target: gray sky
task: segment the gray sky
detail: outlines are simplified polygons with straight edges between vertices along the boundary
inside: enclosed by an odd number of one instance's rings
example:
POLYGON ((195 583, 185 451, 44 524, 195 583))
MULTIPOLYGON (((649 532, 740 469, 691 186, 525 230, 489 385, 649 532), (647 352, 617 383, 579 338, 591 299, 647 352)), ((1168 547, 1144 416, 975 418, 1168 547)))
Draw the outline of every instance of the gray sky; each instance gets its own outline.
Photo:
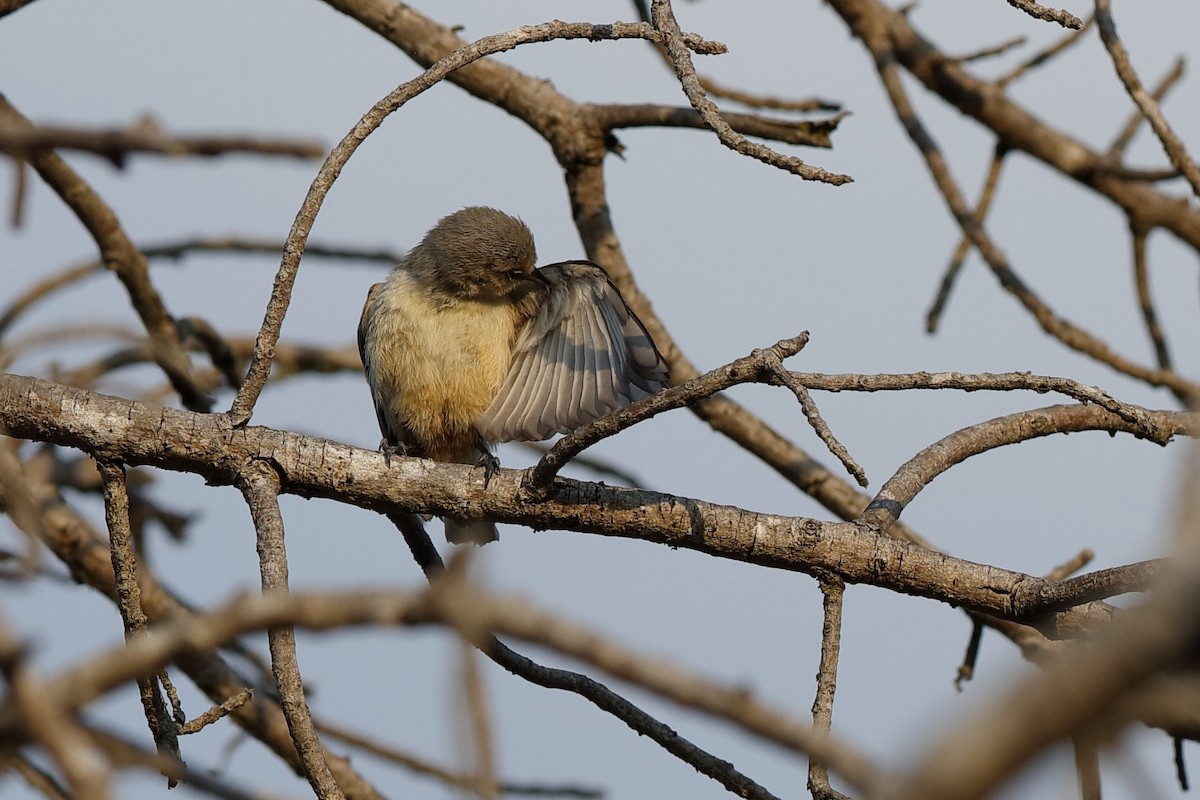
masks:
MULTIPOLYGON (((815 0, 737 5, 710 0, 677 8, 683 28, 729 44, 729 55, 700 59, 701 70, 726 84, 765 93, 838 99, 850 110, 831 151, 797 151, 805 160, 856 178, 842 189, 812 184, 724 150, 708 132, 644 129, 620 132, 626 158, 607 164, 614 221, 640 285, 687 355, 704 370, 808 329, 813 341, 789 366, 810 372, 1027 371, 1071 377, 1149 407, 1172 407, 1171 398, 1110 373, 1048 339, 973 256, 936 337, 924 334, 924 315, 958 235, 884 98, 868 59, 833 13, 815 0)), ((230 132, 316 136, 332 146, 373 102, 419 71, 400 51, 321 3, 42 0, 0 21, 0 88, 24 114, 39 122, 122 126, 149 112, 173 133, 230 132)), ((814 580, 636 542, 502 526, 502 541, 481 551, 476 564, 492 585, 805 715, 811 702, 820 631, 820 598, 814 580)), ((1161 554, 1182 450, 1084 433, 987 453, 941 476, 905 511, 904 520, 953 555, 1039 574, 1090 546, 1098 569, 1161 554)), ((520 123, 446 83, 393 115, 350 162, 319 215, 311 241, 409 248, 437 218, 464 205, 489 204, 521 216, 535 232, 541 263, 583 256, 549 149, 520 123)), ((848 589, 834 731, 887 763, 900 766, 931 734, 1029 670, 1008 641, 987 635, 977 679, 960 695, 951 684, 970 630, 964 615, 938 603, 855 586, 848 589)), ((1057 312, 1143 362, 1153 359, 1132 296, 1126 224, 1117 211, 1021 155, 1010 162, 988 227, 1018 271, 1057 312)), ((316 714, 361 728, 425 757, 456 764, 457 644, 438 631, 365 631, 300 639, 300 661, 316 714)), ((532 687, 485 662, 503 779, 598 784, 613 798, 727 796, 721 788, 577 697, 532 687)), ((122 173, 96 158, 70 156, 140 244, 218 233, 284 238, 318 164, 247 157, 181 161, 136 156, 122 173)), ((592 453, 635 471, 649 488, 763 511, 828 518, 816 504, 686 412, 674 412, 603 443, 592 453)), ((816 395, 828 423, 870 475, 872 491, 921 448, 962 426, 1057 400, 1028 394, 816 395)), ((387 520, 360 510, 284 497, 292 588, 421 585, 420 574, 387 520)), ((190 601, 205 605, 258 585, 253 529, 234 489, 207 490, 196 476, 161 474, 157 494, 170 506, 200 513, 189 543, 150 542, 158 574, 190 601)), ((686 104, 678 86, 645 42, 532 44, 501 57, 578 100, 686 104)), ((1037 115, 1094 146, 1107 145, 1131 109, 1093 32, 1082 46, 1012 90, 1037 115)), ((109 604, 81 586, 5 586, 0 610, 32 642, 39 665, 64 666, 121 637, 120 621, 109 604)), ((152 272, 173 313, 202 315, 227 334, 256 332, 278 259, 195 256, 152 272)), ((373 448, 379 436, 363 379, 345 375, 269 384, 252 421, 373 448)), ((22 230, 0 233, 0 304, 41 276, 95 253, 91 240, 57 198, 34 178, 22 230)), ((282 336, 288 341, 349 344, 375 268, 306 259, 282 336)), ((928 0, 912 12, 915 24, 953 54, 1024 34, 1032 44, 978 70, 993 75, 1061 33, 995 0, 928 0)), ((805 763, 735 730, 606 679, 608 684, 781 796, 804 795, 805 763)), ((1120 31, 1145 82, 1154 83, 1178 54, 1193 55, 1200 7, 1178 0, 1146 12, 1131 2, 1115 4, 1120 31)), ((1182 373, 1198 373, 1196 279, 1193 258, 1160 233, 1151 239, 1152 284, 1182 373)), ((529 3, 442 2, 418 7, 471 38, 556 17, 604 22, 633 17, 629 3, 529 3)), ((1176 796, 1169 740, 1149 731, 1122 742, 1106 773, 1106 797, 1176 796)), ((914 98, 969 196, 975 197, 992 148, 983 131, 909 82, 914 98)), ((138 325, 117 282, 102 275, 41 306, 13 336, 72 320, 138 325)), ((748 386, 730 394, 831 465, 787 391, 748 386)), ((289 797, 309 790, 251 742, 234 753, 231 772, 289 797)), ((1056 752, 1003 796, 1074 797, 1069 752, 1056 752)), ((389 796, 446 797, 441 787, 360 757, 355 762, 389 796)), ((1184 140, 1200 142, 1199 83, 1185 78, 1165 108, 1184 140)), ((190 765, 213 765, 235 733, 224 724, 182 742, 190 765)), ((145 743, 135 691, 120 692, 101 707, 145 743)), ((121 787, 129 797, 164 797, 161 779, 132 776, 121 787)), ((1142 132, 1131 151, 1133 164, 1163 164, 1158 145, 1142 132)), ((530 452, 508 444, 499 452, 505 467, 531 464, 530 452)), ((107 345, 56 352, 63 365, 78 364, 107 345)), ((106 389, 119 394, 153 373, 115 378, 106 389)), ((209 705, 180 678, 190 715, 209 705)), ((42 358, 19 361, 13 371, 46 373, 42 358)), ((4 796, 30 796, 9 779, 4 796)), ((100 523, 98 503, 80 500, 100 523)))

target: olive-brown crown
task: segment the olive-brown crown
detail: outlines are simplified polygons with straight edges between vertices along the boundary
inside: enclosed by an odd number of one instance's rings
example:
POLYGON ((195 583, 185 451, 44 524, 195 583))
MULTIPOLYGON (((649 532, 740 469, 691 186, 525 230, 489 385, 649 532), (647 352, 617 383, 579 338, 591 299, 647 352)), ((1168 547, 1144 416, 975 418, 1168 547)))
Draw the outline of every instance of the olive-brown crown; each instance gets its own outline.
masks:
POLYGON ((478 206, 462 209, 442 218, 407 256, 404 265, 425 285, 458 298, 487 300, 511 296, 533 277, 536 254, 532 233, 522 221, 496 209, 478 206))

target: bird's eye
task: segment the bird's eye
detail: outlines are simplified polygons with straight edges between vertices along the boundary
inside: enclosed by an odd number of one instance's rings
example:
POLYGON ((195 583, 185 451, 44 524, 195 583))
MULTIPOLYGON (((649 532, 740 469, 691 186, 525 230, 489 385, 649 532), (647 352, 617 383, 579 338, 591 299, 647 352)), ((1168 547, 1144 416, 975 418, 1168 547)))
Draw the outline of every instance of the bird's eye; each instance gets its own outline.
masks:
POLYGON ((521 279, 526 277, 526 271, 520 268, 516 268, 508 271, 509 276, 514 279, 521 279))

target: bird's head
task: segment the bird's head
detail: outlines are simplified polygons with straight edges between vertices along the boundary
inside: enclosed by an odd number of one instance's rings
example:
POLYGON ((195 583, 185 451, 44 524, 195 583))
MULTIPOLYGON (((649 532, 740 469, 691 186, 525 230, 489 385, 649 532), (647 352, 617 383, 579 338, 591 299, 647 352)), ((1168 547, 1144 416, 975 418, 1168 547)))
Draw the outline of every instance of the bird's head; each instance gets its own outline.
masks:
POLYGON ((425 236, 420 244, 406 257, 406 265, 418 280, 429 287, 458 299, 495 300, 514 298, 528 291, 530 286, 541 282, 535 267, 536 252, 532 234, 523 221, 497 210, 486 207, 467 207, 442 218, 425 236))

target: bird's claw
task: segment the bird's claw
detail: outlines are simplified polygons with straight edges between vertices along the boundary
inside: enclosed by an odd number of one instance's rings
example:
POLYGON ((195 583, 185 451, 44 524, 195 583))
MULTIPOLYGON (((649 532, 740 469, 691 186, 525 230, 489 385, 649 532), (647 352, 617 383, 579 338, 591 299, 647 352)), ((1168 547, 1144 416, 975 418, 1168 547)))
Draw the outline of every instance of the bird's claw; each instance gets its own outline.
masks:
POLYGON ((484 468, 484 488, 487 488, 492 478, 500 470, 500 463, 497 457, 488 451, 483 451, 475 466, 484 468))
POLYGON ((408 450, 407 446, 403 444, 395 445, 388 443, 386 440, 381 443, 379 448, 384 456, 386 465, 390 468, 392 465, 392 456, 397 455, 404 457, 408 455, 408 450))

